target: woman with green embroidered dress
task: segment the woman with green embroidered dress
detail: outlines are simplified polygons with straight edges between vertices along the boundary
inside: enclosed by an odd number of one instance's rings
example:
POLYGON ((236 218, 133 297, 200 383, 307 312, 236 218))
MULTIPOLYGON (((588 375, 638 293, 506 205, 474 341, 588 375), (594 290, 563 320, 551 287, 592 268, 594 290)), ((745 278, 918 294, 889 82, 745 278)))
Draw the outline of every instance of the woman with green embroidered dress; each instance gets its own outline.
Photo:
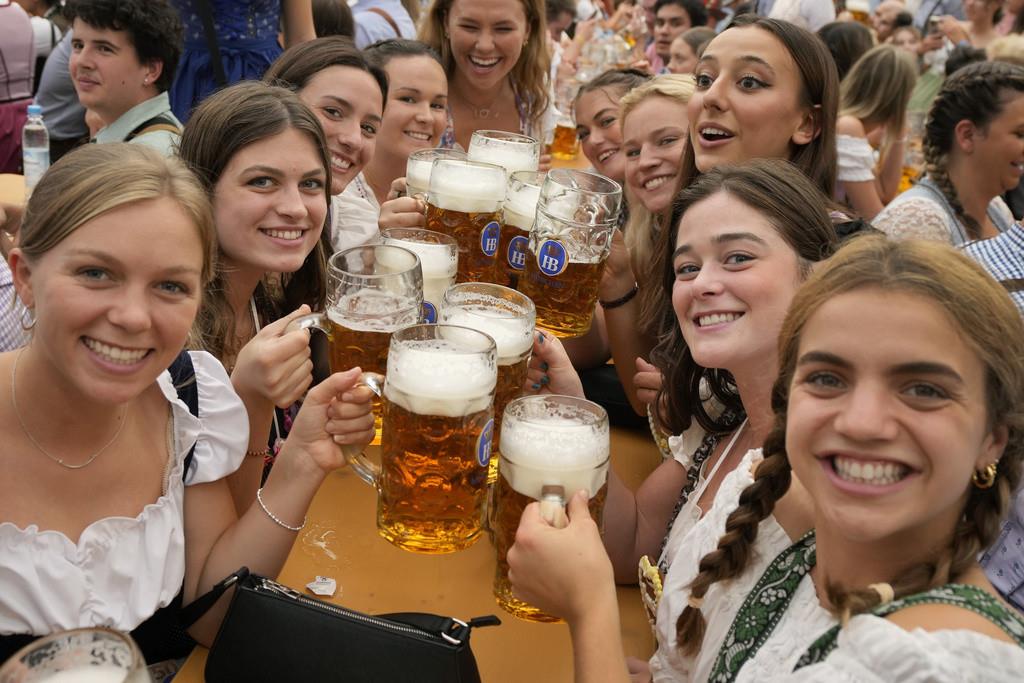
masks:
MULTIPOLYGON (((891 242, 879 237, 861 237, 839 252, 798 291, 780 335, 779 374, 771 397, 777 423, 761 450, 751 451, 721 485, 714 506, 679 547, 658 612, 659 649, 650 662, 654 681, 907 681, 1018 680, 1024 665, 1024 621, 1000 599, 977 562, 978 552, 992 543, 1020 477, 1024 445, 1024 356, 1021 351, 1024 326, 1006 292, 965 257, 946 245, 914 240, 891 242)), ((571 501, 568 526, 560 531, 544 525, 535 507, 527 508, 510 557, 510 577, 522 598, 569 619, 576 651, 577 680, 592 682, 628 679, 619 651, 611 570, 581 496, 571 501)))

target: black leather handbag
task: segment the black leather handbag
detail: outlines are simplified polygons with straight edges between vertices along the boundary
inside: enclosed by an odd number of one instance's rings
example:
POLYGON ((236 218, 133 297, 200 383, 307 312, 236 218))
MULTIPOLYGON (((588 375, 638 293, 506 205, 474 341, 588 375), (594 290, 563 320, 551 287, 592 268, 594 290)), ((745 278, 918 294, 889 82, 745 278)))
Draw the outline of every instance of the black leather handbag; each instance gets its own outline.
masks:
POLYGON ((501 624, 494 614, 465 622, 449 617, 420 613, 369 615, 312 598, 270 579, 242 570, 233 575, 236 589, 228 611, 209 654, 205 669, 206 680, 211 683, 304 681, 343 681, 347 683, 479 683, 481 679, 469 642, 472 628, 501 624))

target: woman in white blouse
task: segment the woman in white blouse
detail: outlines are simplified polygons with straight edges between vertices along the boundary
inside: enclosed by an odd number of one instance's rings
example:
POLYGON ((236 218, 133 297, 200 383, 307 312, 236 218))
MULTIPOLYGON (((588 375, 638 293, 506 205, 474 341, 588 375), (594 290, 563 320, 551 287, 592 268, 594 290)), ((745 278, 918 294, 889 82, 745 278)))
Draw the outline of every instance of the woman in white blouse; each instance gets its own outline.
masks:
MULTIPOLYGON (((366 441, 368 422, 363 416, 350 422, 333 398, 353 386, 355 373, 336 374, 311 390, 256 504, 237 517, 224 477, 240 466, 248 437, 247 415, 222 366, 205 352, 188 352, 199 402, 196 416, 179 396, 193 381, 175 387, 166 369, 182 351, 213 268, 215 233, 206 193, 182 163, 135 145, 90 145, 59 160, 40 182, 28 203, 18 245, 8 256, 19 298, 32 313, 30 343, 21 350, 1 354, 0 453, 0 595, 0 644, 8 655, 13 634, 41 635, 62 629, 103 626, 131 632, 182 594, 186 604, 242 565, 269 576, 277 573, 304 521, 305 510, 324 476, 344 462, 336 442, 366 441)), ((203 644, 210 644, 229 601, 221 600, 190 632, 203 644)))
MULTIPOLYGON (((658 611, 658 650, 650 662, 654 681, 1013 681, 1024 666, 1024 620, 999 597, 977 562, 978 553, 995 539, 1012 494, 1020 482, 1024 442, 1024 357, 1007 339, 1024 338, 1024 325, 1006 292, 966 257, 947 246, 870 236, 854 240, 818 270, 796 295, 779 337, 779 376, 772 395, 777 421, 762 450, 751 451, 726 479, 712 509, 681 544, 658 611)), ((509 555, 511 580, 520 598, 568 619, 576 652, 578 682, 627 681, 620 648, 612 573, 581 491, 570 503, 568 527, 556 530, 541 519, 537 505, 528 506, 509 555)))
POLYGON ((837 122, 838 179, 837 196, 862 217, 870 221, 899 191, 906 146, 905 134, 907 105, 916 82, 916 67, 907 53, 891 45, 880 45, 867 52, 857 61, 841 83, 839 115, 837 122))
POLYGON ((980 62, 963 67, 948 78, 936 98, 929 113, 924 136, 925 174, 913 187, 897 196, 872 222, 876 228, 897 239, 919 237, 960 245, 966 242, 993 237, 1009 228, 1013 221, 1012 213, 999 195, 1018 186, 1024 171, 1024 67, 998 62, 980 62))

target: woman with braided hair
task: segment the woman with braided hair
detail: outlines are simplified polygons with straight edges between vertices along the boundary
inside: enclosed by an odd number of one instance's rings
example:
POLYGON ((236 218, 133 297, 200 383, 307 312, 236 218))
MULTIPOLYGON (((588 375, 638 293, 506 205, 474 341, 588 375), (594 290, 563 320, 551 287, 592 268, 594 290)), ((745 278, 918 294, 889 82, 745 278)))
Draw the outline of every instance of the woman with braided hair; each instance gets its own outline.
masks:
MULTIPOLYGON (((1024 664, 1024 621, 1001 600, 976 561, 979 552, 993 542, 1013 491, 1020 484, 1024 437, 1024 354, 1006 339, 1024 338, 1024 325, 1005 291, 966 257, 947 246, 916 240, 898 242, 874 236, 858 238, 837 253, 798 291, 779 336, 779 375, 771 395, 777 423, 761 450, 752 450, 724 481, 711 510, 680 545, 658 612, 659 649, 650 662, 655 681, 906 681, 1017 680, 1024 664)), ((568 527, 553 529, 540 520, 536 506, 527 507, 509 559, 511 580, 522 598, 568 619, 576 651, 577 681, 626 681, 625 669, 611 658, 617 622, 603 623, 615 598, 608 561, 592 549, 599 539, 581 495, 571 500, 568 527)))
POLYGON ((957 246, 974 240, 991 238, 1010 227, 1014 217, 999 195, 1018 186, 1024 170, 1024 67, 998 62, 979 62, 958 70, 946 81, 936 98, 929 113, 924 136, 925 174, 915 186, 899 195, 875 217, 874 226, 895 238, 919 237, 947 242, 957 246))

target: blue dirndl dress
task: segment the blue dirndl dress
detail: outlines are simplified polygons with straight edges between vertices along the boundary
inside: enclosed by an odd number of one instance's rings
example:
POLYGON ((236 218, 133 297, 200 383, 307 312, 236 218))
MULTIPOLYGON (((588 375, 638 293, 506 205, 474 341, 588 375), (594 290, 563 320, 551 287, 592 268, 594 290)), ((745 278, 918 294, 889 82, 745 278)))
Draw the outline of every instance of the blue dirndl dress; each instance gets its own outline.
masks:
MULTIPOLYGON (((269 66, 282 52, 278 39, 281 11, 281 0, 208 0, 212 6, 220 53, 228 85, 243 80, 260 80, 269 66)), ((180 121, 185 122, 193 109, 199 102, 220 87, 215 79, 201 15, 198 10, 200 0, 172 0, 172 4, 178 9, 184 29, 185 42, 181 59, 169 94, 173 112, 180 121)))

